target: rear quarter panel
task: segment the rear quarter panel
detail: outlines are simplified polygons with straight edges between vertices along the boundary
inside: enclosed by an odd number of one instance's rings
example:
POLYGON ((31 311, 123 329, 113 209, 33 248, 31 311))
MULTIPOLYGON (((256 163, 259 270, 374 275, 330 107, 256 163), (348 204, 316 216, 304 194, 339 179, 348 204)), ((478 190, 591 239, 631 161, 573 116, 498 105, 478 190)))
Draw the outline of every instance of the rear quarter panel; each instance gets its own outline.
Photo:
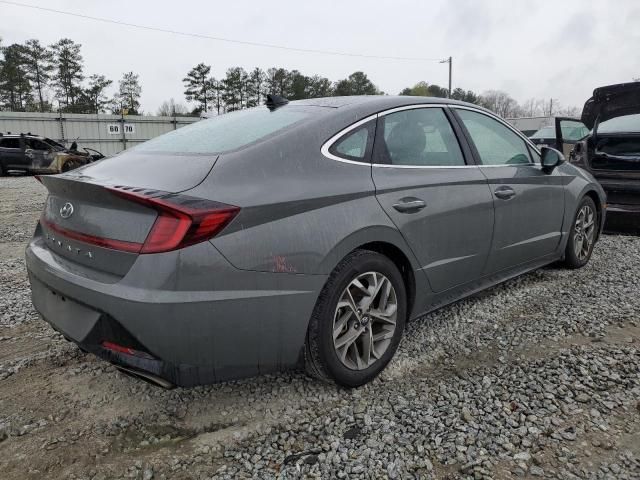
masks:
MULTIPOLYGON (((400 249, 408 259, 414 271, 419 267, 417 260, 394 225, 376 200, 370 164, 345 163, 327 158, 320 153, 321 145, 338 131, 361 118, 354 114, 340 118, 339 122, 325 122, 296 130, 251 148, 221 156, 207 179, 189 194, 240 206, 241 211, 228 227, 211 242, 232 265, 243 270, 297 274, 328 275, 349 252, 369 242, 383 242, 391 244, 400 249)), ((416 277, 416 288, 423 288, 424 275, 420 271, 416 277)))

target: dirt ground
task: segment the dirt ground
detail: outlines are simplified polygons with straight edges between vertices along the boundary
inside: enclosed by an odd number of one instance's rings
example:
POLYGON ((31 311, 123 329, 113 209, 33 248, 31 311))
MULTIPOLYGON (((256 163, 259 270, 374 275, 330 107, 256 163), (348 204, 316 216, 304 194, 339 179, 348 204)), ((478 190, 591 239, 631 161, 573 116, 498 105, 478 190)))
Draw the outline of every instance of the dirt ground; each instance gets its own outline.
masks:
POLYGON ((0 478, 10 480, 45 478, 105 479, 110 478, 273 478, 329 477, 414 478, 512 478, 516 476, 562 478, 640 478, 640 329, 637 317, 639 289, 635 272, 640 268, 640 239, 604 236, 592 268, 576 273, 550 269, 535 273, 445 310, 411 326, 394 362, 380 379, 361 389, 349 391, 316 382, 301 373, 293 372, 191 389, 164 390, 129 377, 104 362, 75 348, 43 322, 31 307, 23 255, 44 203, 45 190, 33 177, 0 178, 0 478), (525 416, 505 418, 507 406, 527 405, 525 416), (628 288, 609 305, 599 291, 612 291, 628 288), (477 432, 472 443, 464 439, 462 450, 457 440, 468 429, 477 432), (619 253, 621 243, 634 250, 632 255, 619 253), (615 276, 627 275, 620 288, 615 276), (573 277, 581 288, 567 284, 573 277), (592 290, 584 285, 598 281, 592 290))

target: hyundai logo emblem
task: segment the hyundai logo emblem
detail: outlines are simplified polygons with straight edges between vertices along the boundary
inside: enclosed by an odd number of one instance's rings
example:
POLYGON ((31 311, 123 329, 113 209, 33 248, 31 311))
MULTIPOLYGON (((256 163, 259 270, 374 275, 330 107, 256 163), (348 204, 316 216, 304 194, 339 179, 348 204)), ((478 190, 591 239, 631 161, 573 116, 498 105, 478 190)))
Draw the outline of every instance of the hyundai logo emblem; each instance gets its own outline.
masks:
POLYGON ((67 201, 60 209, 60 216, 65 219, 69 218, 73 213, 74 212, 74 208, 72 204, 68 202, 67 201))

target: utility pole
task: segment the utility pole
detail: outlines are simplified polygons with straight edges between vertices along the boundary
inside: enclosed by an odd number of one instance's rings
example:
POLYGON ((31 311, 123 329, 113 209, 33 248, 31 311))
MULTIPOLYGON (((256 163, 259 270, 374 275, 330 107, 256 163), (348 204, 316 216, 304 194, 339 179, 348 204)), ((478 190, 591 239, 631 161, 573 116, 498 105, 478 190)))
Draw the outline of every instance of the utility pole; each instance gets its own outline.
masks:
POLYGON ((451 98, 452 90, 452 56, 451 56, 446 59, 440 61, 439 63, 448 63, 449 65, 448 89, 448 98, 451 98))

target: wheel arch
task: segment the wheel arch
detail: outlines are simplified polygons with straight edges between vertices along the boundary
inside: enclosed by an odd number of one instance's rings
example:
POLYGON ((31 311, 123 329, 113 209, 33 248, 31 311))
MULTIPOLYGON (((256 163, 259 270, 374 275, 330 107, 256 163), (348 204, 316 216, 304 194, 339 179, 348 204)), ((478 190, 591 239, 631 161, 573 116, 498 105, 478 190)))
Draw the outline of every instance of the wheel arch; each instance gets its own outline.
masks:
POLYGON ((342 259, 354 251, 359 250, 371 250, 386 256, 394 263, 402 275, 407 293, 407 305, 408 319, 413 318, 413 311, 420 311, 423 303, 416 292, 429 292, 430 288, 423 272, 418 272, 420 266, 413 252, 408 246, 397 229, 385 226, 375 226, 366 228, 352 234, 341 241, 322 262, 322 270, 326 272, 332 272, 342 259))
POLYGON ((591 198, 595 204, 599 227, 596 232, 596 239, 598 239, 600 235, 602 229, 603 211, 603 207, 602 202, 599 195, 597 191, 593 189, 589 189, 584 192, 584 194, 582 198, 587 197, 591 198))
POLYGON ((380 241, 373 241, 360 246, 355 250, 368 250, 376 252, 390 259, 399 270, 403 278, 407 295, 407 314, 411 317, 416 298, 416 283, 415 274, 410 262, 405 253, 396 246, 391 243, 380 241))

